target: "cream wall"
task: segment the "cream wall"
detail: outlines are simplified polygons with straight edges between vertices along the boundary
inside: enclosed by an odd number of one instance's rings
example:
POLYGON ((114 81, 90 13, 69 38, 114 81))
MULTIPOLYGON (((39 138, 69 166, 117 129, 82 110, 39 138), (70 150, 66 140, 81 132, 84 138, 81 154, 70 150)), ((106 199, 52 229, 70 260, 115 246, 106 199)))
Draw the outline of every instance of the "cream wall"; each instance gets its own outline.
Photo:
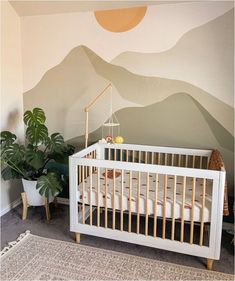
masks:
MULTIPOLYGON (((10 130, 22 139, 24 129, 22 119, 23 106, 22 83, 22 72, 21 49, 20 19, 13 8, 8 2, 1 2, 1 125, 1 130, 10 130)), ((21 183, 18 181, 3 181, 1 178, 1 215, 9 210, 10 206, 16 202, 20 195, 21 187, 21 183)))
MULTIPOLYGON (((162 53, 174 47, 181 38, 184 35, 191 30, 200 26, 222 15, 233 8, 233 2, 215 1, 204 1, 192 3, 182 3, 148 6, 146 14, 142 21, 134 28, 126 32, 117 33, 107 31, 98 24, 96 20, 93 12, 84 12, 61 14, 21 17, 22 29, 23 79, 23 87, 24 93, 34 87, 48 70, 54 67, 62 61, 75 46, 84 45, 92 50, 103 59, 110 62, 122 53, 127 51, 145 53, 162 53)), ((223 96, 221 99, 221 89, 209 80, 202 79, 193 72, 180 71, 180 79, 195 85, 210 93, 224 102, 232 106, 233 102, 230 96, 223 96)), ((159 76, 174 79, 178 79, 179 68, 172 68, 169 73, 158 72, 159 76)), ((206 74, 211 73, 212 66, 208 64, 205 70, 206 74)), ((205 66, 202 62, 197 60, 196 64, 200 68, 205 68, 205 66)))

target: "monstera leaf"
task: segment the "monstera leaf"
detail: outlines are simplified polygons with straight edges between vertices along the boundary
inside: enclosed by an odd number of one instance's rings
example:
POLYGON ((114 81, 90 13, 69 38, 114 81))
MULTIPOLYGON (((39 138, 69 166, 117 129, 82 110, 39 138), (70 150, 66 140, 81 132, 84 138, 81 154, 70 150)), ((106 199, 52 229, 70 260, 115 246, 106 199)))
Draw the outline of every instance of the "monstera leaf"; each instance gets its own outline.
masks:
POLYGON ((29 142, 34 146, 38 146, 46 142, 46 141, 48 137, 48 130, 46 126, 42 124, 40 124, 36 126, 31 126, 27 128, 26 132, 26 136, 29 142))
POLYGON ((38 170, 44 166, 45 161, 44 157, 44 153, 41 151, 36 151, 36 152, 33 150, 27 150, 25 156, 25 160, 26 158, 27 163, 37 170, 38 170))
POLYGON ((50 193, 52 196, 56 196, 62 191, 63 187, 61 180, 57 173, 53 172, 50 172, 46 175, 44 175, 38 178, 36 187, 39 191, 39 192, 42 196, 49 197, 50 193))
POLYGON ((64 139, 61 134, 57 133, 55 133, 51 135, 49 145, 49 149, 53 152, 61 152, 63 148, 64 140, 64 139))
POLYGON ((16 164, 20 162, 23 158, 25 153, 25 149, 23 145, 15 144, 11 144, 2 150, 1 157, 6 163, 11 162, 16 164))
POLYGON ((20 174, 16 171, 8 166, 6 168, 2 169, 1 173, 2 177, 4 180, 17 179, 22 178, 22 175, 20 174))
POLYGON ((2 131, 0 135, 0 142, 3 147, 7 145, 9 145, 13 143, 16 139, 17 138, 16 135, 11 133, 12 132, 6 131, 2 131))
POLYGON ((27 110, 24 114, 24 118, 23 118, 25 125, 30 126, 35 126, 40 124, 44 124, 46 119, 46 117, 44 111, 40 108, 35 108, 31 111, 27 110))

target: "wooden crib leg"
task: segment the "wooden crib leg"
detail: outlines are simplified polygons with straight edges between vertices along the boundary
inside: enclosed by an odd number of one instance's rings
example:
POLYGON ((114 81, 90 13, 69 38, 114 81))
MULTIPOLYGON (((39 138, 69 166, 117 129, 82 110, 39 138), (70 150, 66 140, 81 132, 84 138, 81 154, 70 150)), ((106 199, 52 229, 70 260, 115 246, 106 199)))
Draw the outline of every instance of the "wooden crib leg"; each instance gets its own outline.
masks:
POLYGON ((27 214, 28 206, 26 194, 27 193, 23 192, 21 194, 23 205, 23 209, 22 220, 25 220, 27 218, 27 214))
POLYGON ((207 259, 207 268, 208 270, 212 270, 213 265, 213 261, 215 260, 211 259, 207 259))
POLYGON ((80 244, 80 233, 75 233, 76 239, 76 243, 80 244))

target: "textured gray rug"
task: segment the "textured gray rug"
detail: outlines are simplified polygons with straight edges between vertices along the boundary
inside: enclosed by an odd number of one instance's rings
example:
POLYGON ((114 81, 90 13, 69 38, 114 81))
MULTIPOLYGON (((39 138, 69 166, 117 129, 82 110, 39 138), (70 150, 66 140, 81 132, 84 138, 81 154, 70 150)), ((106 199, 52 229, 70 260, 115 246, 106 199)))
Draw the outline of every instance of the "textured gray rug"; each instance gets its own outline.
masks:
POLYGON ((234 276, 217 272, 197 269, 189 267, 159 261, 96 248, 80 245, 73 243, 50 239, 36 236, 27 232, 19 237, 17 241, 9 243, 9 247, 6 247, 1 253, 1 280, 234 280, 234 276))

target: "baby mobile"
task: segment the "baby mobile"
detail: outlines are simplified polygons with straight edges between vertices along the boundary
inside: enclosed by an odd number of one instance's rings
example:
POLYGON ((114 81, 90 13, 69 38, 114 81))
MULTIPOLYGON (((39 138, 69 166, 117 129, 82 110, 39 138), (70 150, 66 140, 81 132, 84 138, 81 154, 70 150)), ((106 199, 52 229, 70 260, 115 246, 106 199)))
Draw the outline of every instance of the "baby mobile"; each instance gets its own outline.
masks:
POLYGON ((123 137, 120 134, 120 124, 117 117, 113 111, 113 97, 112 84, 110 87, 110 116, 106 122, 102 125, 102 138, 100 142, 114 143, 118 144, 122 144, 124 141, 123 137))
POLYGON ((87 107, 85 107, 86 116, 85 137, 85 147, 89 146, 88 145, 88 129, 89 111, 90 109, 99 99, 100 98, 108 92, 106 92, 110 87, 110 116, 106 122, 102 125, 102 139, 98 142, 101 143, 111 143, 122 144, 124 141, 123 137, 120 134, 120 124, 114 112, 113 111, 113 97, 112 84, 110 83, 87 107))

